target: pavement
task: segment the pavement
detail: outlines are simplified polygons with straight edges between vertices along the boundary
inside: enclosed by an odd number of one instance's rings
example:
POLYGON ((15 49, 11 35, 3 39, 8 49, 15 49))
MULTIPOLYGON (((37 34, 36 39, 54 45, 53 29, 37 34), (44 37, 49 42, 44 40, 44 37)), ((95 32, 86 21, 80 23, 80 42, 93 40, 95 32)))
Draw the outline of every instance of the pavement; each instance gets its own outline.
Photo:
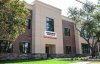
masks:
POLYGON ((77 62, 75 63, 71 63, 74 64, 90 64, 90 62, 77 62))

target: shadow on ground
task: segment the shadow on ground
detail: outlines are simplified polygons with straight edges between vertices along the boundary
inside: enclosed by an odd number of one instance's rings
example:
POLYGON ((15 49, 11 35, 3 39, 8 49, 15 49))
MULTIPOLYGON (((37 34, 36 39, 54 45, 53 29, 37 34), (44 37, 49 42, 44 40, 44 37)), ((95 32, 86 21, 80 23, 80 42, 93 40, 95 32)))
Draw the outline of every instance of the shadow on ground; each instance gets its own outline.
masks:
POLYGON ((13 63, 18 63, 27 62, 31 62, 36 61, 34 62, 39 61, 45 61, 49 59, 36 59, 38 60, 34 59, 30 59, 28 60, 0 60, 0 64, 13 63))

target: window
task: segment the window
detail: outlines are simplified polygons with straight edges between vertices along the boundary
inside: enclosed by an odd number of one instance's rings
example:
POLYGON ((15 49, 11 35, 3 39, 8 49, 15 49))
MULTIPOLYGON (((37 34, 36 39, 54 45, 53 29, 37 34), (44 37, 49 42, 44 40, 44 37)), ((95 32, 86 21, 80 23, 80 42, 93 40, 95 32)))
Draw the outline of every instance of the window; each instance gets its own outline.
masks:
POLYGON ((0 40, 0 53, 12 53, 13 49, 12 47, 12 43, 10 41, 4 40, 0 40))
POLYGON ((65 52, 66 54, 70 54, 71 52, 71 46, 65 46, 65 52))
POLYGON ((64 35, 66 36, 70 36, 70 29, 66 28, 64 28, 64 35))
POLYGON ((50 31, 54 32, 54 19, 46 17, 46 31, 50 31))
POLYGON ((31 19, 29 17, 27 20, 28 25, 27 26, 28 29, 32 28, 31 27, 31 19))
POLYGON ((20 52, 23 53, 30 53, 30 43, 26 42, 21 42, 20 47, 20 52))
POLYGON ((88 54, 90 53, 90 50, 88 44, 82 44, 82 53, 85 54, 83 53, 88 54))
POLYGON ((81 28, 80 37, 90 38, 88 37, 89 35, 89 33, 85 30, 81 28))

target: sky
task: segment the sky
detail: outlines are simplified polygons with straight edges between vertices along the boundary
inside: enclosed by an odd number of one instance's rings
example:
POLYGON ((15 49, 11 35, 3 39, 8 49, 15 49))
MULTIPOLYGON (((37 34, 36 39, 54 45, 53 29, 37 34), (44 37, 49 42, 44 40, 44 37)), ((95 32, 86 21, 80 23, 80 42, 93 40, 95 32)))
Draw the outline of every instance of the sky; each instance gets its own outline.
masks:
MULTIPOLYGON (((79 8, 83 5, 75 0, 38 0, 40 1, 50 5, 58 8, 62 10, 62 15, 67 16, 67 12, 69 7, 78 7, 79 8)), ((28 3, 31 3, 35 0, 24 0, 28 3)), ((97 0, 87 0, 93 2, 95 5, 97 2, 97 0)), ((79 1, 86 2, 86 0, 85 0, 81 0, 79 1)))

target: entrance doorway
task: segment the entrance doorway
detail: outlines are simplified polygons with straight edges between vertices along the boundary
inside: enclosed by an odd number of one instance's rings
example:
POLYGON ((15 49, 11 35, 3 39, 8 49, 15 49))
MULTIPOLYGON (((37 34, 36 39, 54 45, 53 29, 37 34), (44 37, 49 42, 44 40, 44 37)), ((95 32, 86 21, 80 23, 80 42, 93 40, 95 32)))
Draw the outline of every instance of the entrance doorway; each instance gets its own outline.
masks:
POLYGON ((50 57, 51 54, 55 54, 55 45, 47 44, 46 43, 45 52, 47 55, 47 57, 50 57))

